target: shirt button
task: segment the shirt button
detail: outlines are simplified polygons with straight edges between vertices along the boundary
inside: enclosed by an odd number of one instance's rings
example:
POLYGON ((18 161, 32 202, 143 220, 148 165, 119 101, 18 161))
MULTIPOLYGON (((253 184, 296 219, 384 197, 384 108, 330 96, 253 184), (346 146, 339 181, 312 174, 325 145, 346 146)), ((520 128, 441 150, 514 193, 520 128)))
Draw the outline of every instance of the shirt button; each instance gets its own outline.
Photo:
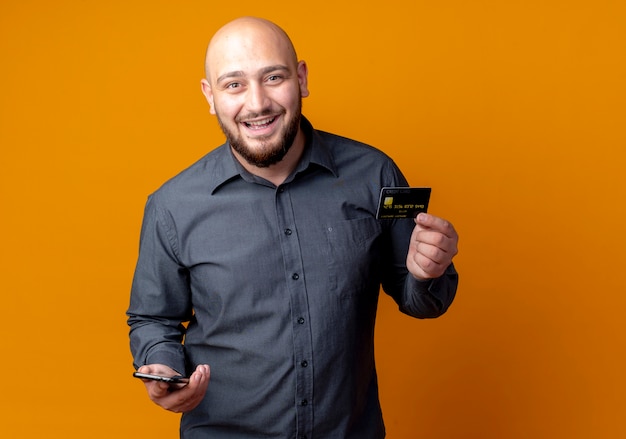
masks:
POLYGON ((302 325, 303 324, 305 323, 305 319, 303 317, 299 317, 297 320, 298 323, 302 325))
POLYGON ((299 279, 299 275, 298 273, 294 273, 292 276, 293 281, 294 280, 298 280, 299 279))
POLYGON ((308 401, 307 399, 303 399, 300 404, 302 406, 306 406, 308 405, 308 401))
POLYGON ((285 235, 289 235, 288 236, 292 234, 292 230, 288 228, 284 230, 285 235))
POLYGON ((306 360, 302 360, 304 361, 300 361, 302 362, 300 363, 302 367, 306 367, 308 366, 308 362, 306 360))

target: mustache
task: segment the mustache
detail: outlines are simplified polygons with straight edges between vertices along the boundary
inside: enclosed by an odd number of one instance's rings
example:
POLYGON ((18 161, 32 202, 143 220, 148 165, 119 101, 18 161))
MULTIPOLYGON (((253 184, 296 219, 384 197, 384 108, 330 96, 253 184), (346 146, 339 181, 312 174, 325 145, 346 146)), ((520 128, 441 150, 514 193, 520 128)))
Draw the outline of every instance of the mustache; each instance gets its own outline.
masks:
POLYGON ((262 117, 270 116, 274 113, 269 109, 267 109, 260 112, 255 112, 242 115, 236 117, 235 121, 239 123, 246 120, 254 119, 262 117))

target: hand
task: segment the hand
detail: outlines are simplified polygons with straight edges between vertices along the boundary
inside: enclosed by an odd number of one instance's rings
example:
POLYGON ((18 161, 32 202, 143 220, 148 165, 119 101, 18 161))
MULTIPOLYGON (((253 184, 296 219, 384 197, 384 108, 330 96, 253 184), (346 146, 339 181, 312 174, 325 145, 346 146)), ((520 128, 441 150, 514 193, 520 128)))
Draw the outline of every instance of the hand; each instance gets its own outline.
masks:
POLYGON ((440 277, 451 263, 453 258, 458 252, 458 236, 452 224, 441 218, 421 212, 415 219, 415 227, 412 233, 406 262, 408 271, 417 279, 423 280, 440 277))
MULTIPOLYGON (((210 369, 208 365, 199 365, 189 378, 189 382, 186 386, 179 388, 171 388, 167 383, 150 380, 143 380, 150 398, 153 402, 167 410, 179 413, 191 411, 194 408, 202 401, 207 389, 210 377, 210 369)), ((153 364, 140 367, 138 371, 143 373, 154 374, 165 376, 171 376, 180 375, 176 371, 162 364, 153 364)))

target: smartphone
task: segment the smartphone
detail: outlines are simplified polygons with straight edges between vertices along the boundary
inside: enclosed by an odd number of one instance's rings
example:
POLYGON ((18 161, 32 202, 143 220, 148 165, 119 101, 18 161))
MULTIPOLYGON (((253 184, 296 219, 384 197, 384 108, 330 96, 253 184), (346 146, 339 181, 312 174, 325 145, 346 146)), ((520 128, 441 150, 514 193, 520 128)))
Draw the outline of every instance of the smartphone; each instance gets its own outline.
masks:
POLYGON ((138 372, 134 372, 133 376, 140 379, 145 379, 164 382, 169 384, 171 388, 172 386, 177 388, 185 386, 189 382, 189 378, 181 376, 176 376, 168 377, 159 375, 147 374, 138 372))

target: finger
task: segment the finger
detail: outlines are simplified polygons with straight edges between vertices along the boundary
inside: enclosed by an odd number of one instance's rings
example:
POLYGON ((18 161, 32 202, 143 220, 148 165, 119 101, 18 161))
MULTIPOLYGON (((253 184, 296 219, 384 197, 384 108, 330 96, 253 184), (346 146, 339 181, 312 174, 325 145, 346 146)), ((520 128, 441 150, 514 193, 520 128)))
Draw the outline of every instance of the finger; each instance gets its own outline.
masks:
POLYGON ((416 254, 420 255, 437 264, 449 264, 452 258, 450 252, 445 249, 437 245, 430 244, 425 242, 416 242, 416 254))
POLYGON ((163 382, 150 380, 145 380, 144 383, 149 396, 152 401, 156 402, 161 399, 168 396, 171 392, 170 389, 169 384, 163 382))
POLYGON ((151 366, 149 365, 143 365, 136 370, 141 373, 150 374, 154 373, 151 366))
POLYGON ((422 279, 439 277, 444 273, 448 263, 442 263, 432 259, 422 253, 415 253, 413 256, 413 260, 412 269, 410 269, 411 273, 418 278, 422 279))
POLYGON ((418 230, 413 237, 416 244, 423 244, 434 247, 453 256, 457 253, 457 239, 449 237, 440 232, 427 229, 423 230, 418 230))
POLYGON ((415 243, 423 243, 434 246, 440 248, 446 248, 451 239, 442 233, 431 229, 423 229, 417 231, 414 236, 415 243))
POLYGON ((156 363, 154 364, 150 364, 141 366, 138 370, 139 372, 164 376, 170 376, 179 375, 179 373, 173 369, 165 365, 156 363))
POLYGON ((451 238, 455 238, 457 235, 456 231, 453 226, 450 222, 444 219, 430 214, 424 213, 420 213, 415 219, 416 224, 424 227, 438 231, 451 238))
POLYGON ((157 403, 170 411, 181 413, 189 411, 196 407, 203 399, 207 389, 210 375, 210 368, 206 365, 199 365, 192 374, 188 385, 178 390, 172 390, 157 403))
POLYGON ((210 374, 210 368, 206 365, 199 365, 189 378, 189 382, 186 386, 176 389, 170 388, 170 393, 175 393, 182 399, 197 399, 198 397, 202 398, 208 386, 210 374))
POLYGON ((195 370, 190 377, 188 386, 192 389, 207 388, 210 377, 210 367, 207 365, 198 365, 195 370))

